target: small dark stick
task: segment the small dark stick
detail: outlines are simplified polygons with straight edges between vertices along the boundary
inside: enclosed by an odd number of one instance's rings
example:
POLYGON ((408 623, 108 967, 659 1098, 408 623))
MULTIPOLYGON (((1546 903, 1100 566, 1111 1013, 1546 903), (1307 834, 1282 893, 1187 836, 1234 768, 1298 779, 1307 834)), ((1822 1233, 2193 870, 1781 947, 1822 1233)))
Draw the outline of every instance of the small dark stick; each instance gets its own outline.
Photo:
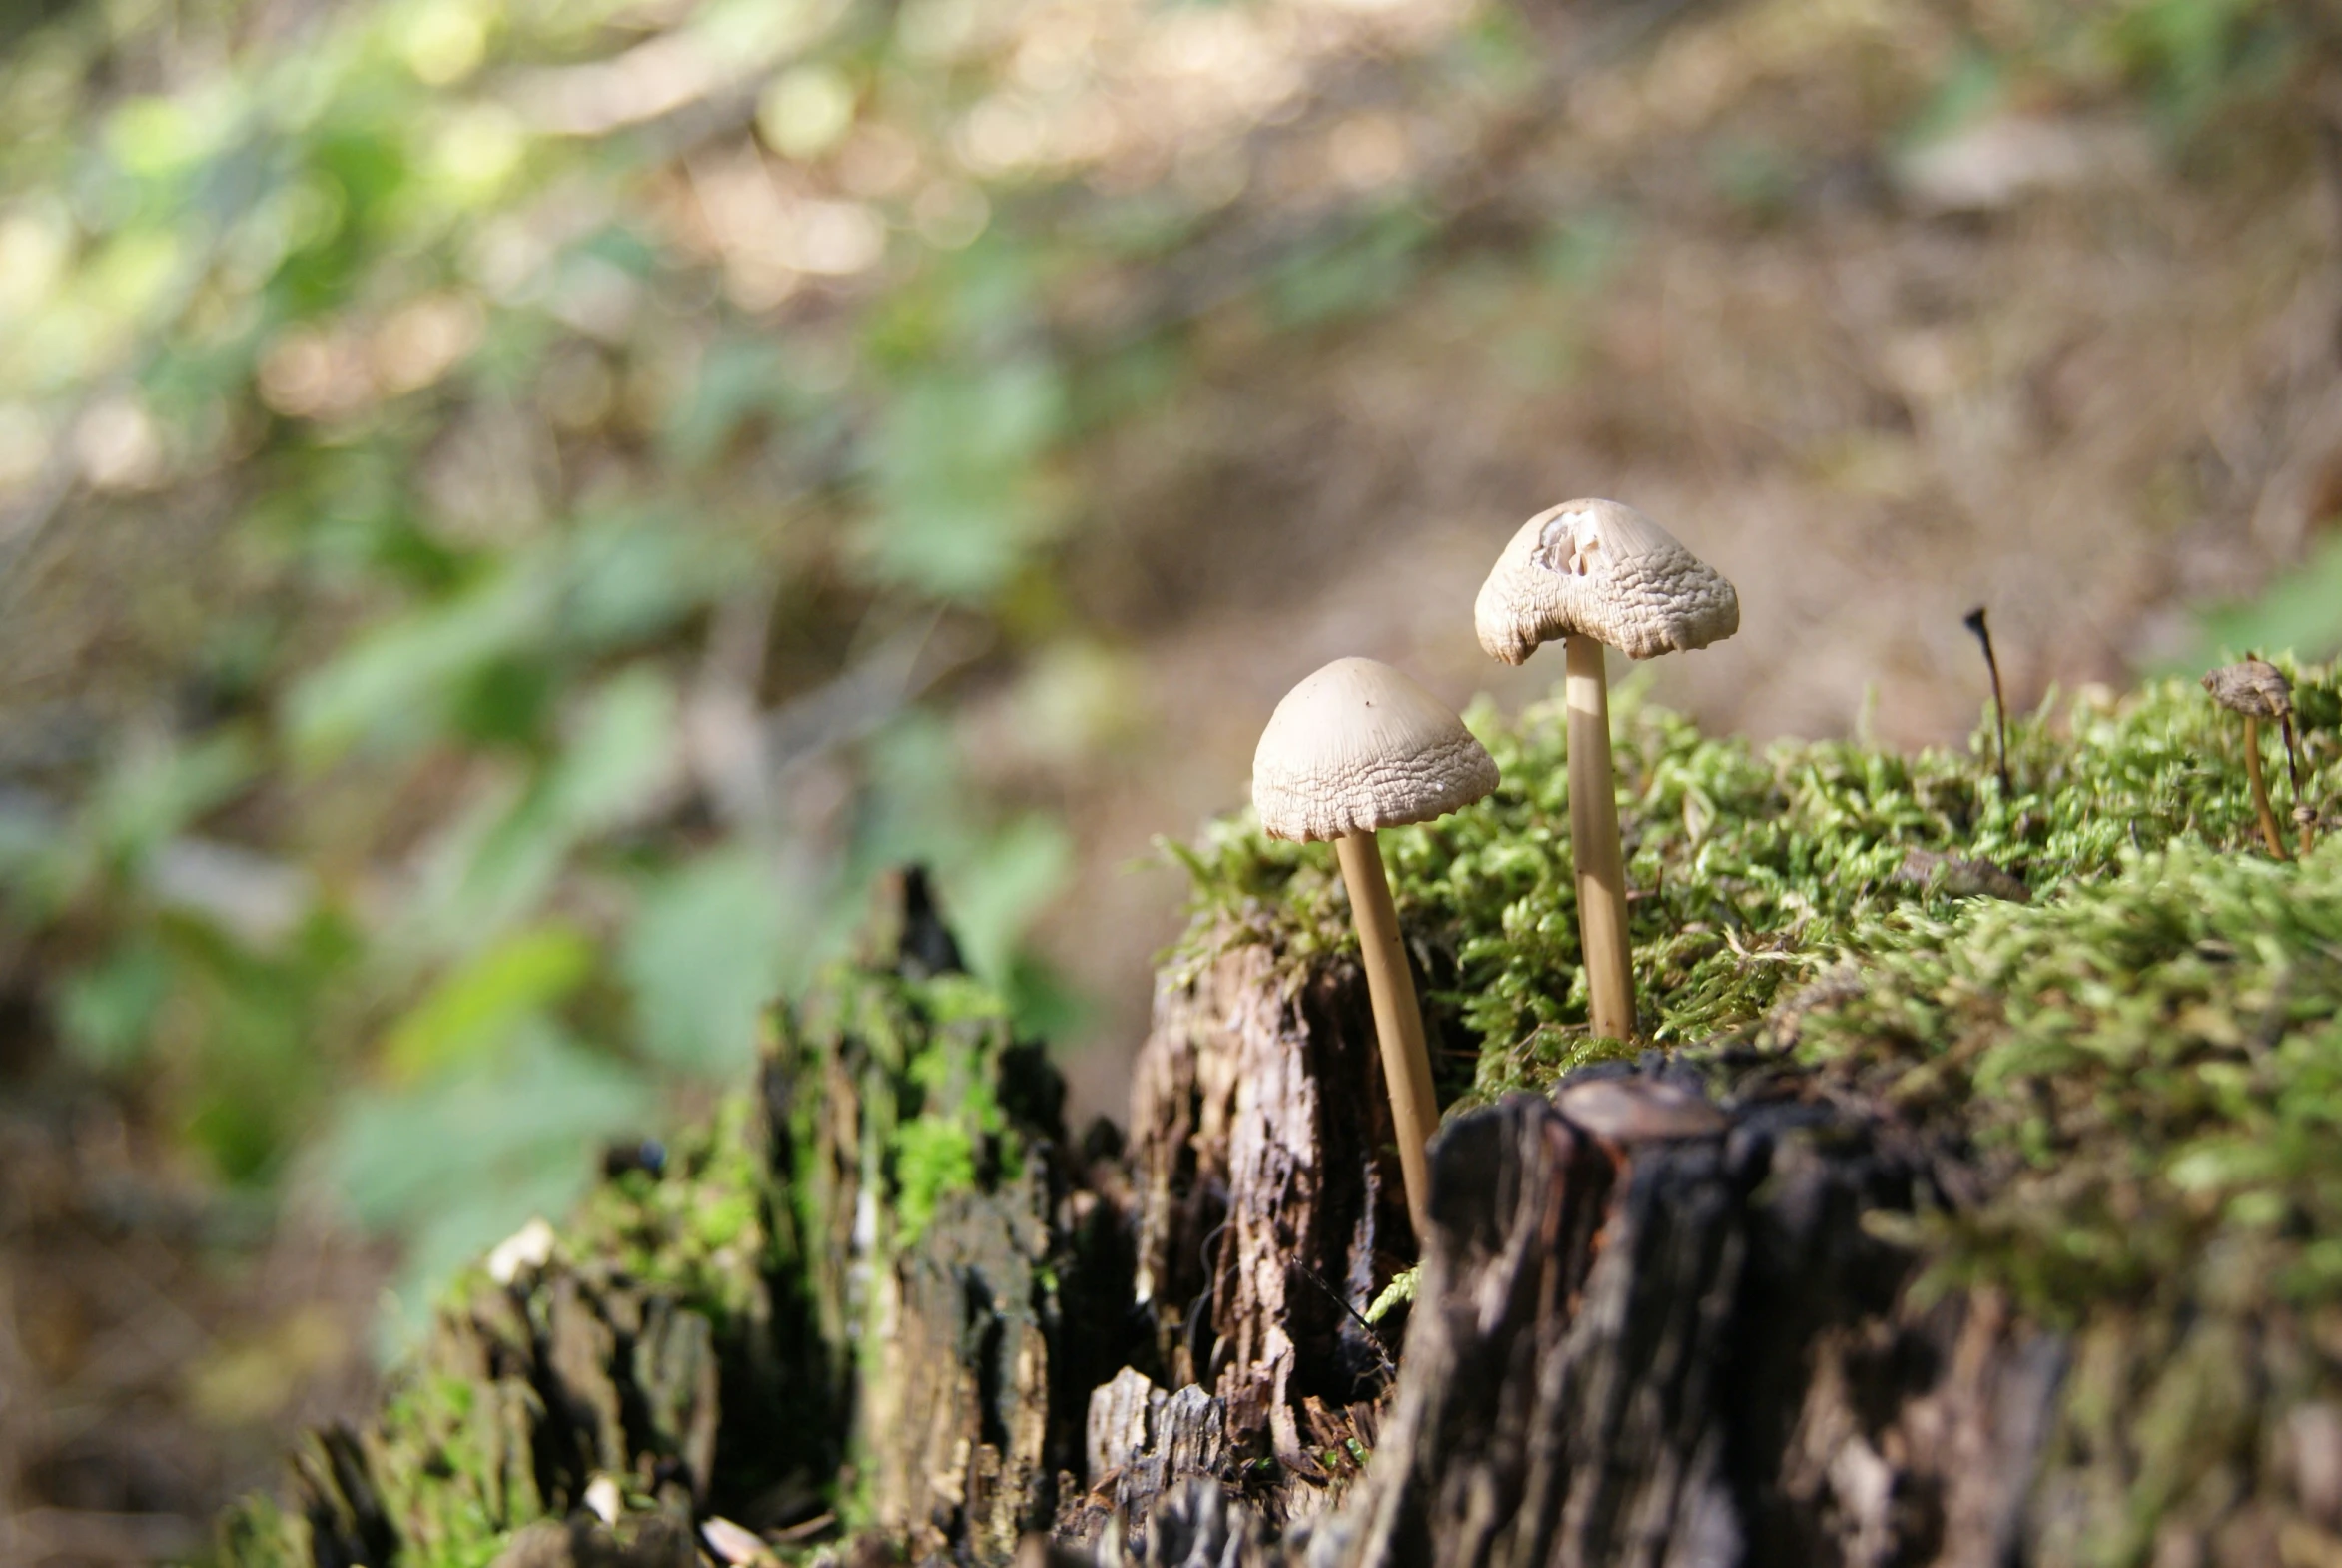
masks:
POLYGON ((2292 816, 2299 829, 2299 853, 2306 858, 2314 848, 2314 832, 2315 812, 2303 801, 2299 772, 2298 753, 2292 714, 2289 707, 2279 720, 2286 751, 2293 806, 2292 816))
POLYGON ((1979 605, 1963 616, 1963 625, 1979 640, 1990 677, 1995 710, 1997 743, 1996 752, 1997 772, 2004 800, 2013 796, 2008 766, 2005 709, 2001 680, 1987 624, 1985 607, 1979 605))

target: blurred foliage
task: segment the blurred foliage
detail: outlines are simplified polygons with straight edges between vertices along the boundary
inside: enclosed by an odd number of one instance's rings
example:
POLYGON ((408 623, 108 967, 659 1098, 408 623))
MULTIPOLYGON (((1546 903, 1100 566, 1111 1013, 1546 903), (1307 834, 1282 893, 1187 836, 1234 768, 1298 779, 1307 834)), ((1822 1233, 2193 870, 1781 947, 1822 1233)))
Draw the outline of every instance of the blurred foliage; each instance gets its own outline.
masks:
MULTIPOLYGON (((930 692, 956 670, 1031 681, 1042 714, 1115 658, 1112 632, 1085 622, 1058 569, 1087 517, 1071 457, 1181 386, 1194 314, 1217 300, 1297 335, 1471 285, 1431 164, 1397 163, 1293 224, 1276 192, 1246 195, 1245 140, 1310 121, 1311 70, 1404 56, 1421 99, 1496 119, 1556 95, 1536 27, 1501 6, 979 6, 971 0, 374 0, 320 7, 237 0, 127 0, 6 12, 0 31, 0 609, 34 625, 62 552, 136 630, 73 677, 12 682, 12 723, 87 699, 105 738, 10 766, 0 817, 12 967, 70 1048, 141 1095, 231 1178, 266 1184, 313 1149, 361 1217, 408 1235, 425 1276, 584 1187, 593 1142, 658 1122, 673 1091, 735 1078, 752 1057, 758 1006, 849 943, 873 877, 913 857, 933 864, 976 970, 1034 1027, 1074 1006, 1021 942, 1070 863, 1056 817, 986 792, 930 692), (1106 62, 1191 61, 1141 93, 1106 62)), ((1975 34, 1915 136, 2043 79, 2069 92, 2146 96, 2180 132, 2280 68, 2293 22, 2274 0, 2068 0, 1960 14, 1975 34)), ((1667 855, 1699 853, 1698 800, 1774 790, 1828 816, 1851 787, 1923 817, 1958 809, 2029 854, 2021 802, 1941 803, 1929 761, 1875 788, 1826 751, 1793 779, 1750 759, 1686 773, 1689 739, 1648 718, 1630 748, 1686 826, 1667 855)), ((1556 287, 1591 290, 1633 243, 1627 215, 1573 210, 1510 262, 1556 287)), ((1781 200, 1782 166, 1761 149, 1719 155, 1713 177, 1756 212, 1781 200)), ((1490 1031, 1552 1021, 1517 986, 1476 1005, 1490 1031)), ((1503 939, 1558 963, 1548 912, 1503 939)), ((905 1151, 937 1183, 954 1178, 949 1139, 905 1151)))
POLYGON ((2314 658, 2342 652, 2342 534, 2327 534, 2298 569, 2284 574, 2255 598, 2212 608, 2199 618, 2197 648, 2181 668, 2219 661, 2226 652, 2288 646, 2314 658))

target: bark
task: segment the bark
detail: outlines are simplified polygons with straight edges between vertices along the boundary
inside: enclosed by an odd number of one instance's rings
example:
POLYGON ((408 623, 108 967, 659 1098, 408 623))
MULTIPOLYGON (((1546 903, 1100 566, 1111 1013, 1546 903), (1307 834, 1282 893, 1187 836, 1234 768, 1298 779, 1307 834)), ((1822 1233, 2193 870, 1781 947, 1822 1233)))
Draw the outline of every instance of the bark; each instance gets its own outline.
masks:
POLYGON ((1154 1496, 1178 1473, 1205 1473, 1200 1465, 1163 1463, 1172 1453, 1210 1453, 1212 1471, 1279 1477, 1279 1484, 1246 1488, 1273 1525, 1314 1512, 1340 1492, 1347 1477, 1346 1444, 1374 1426, 1373 1407, 1394 1370, 1397 1325, 1378 1333, 1360 1315, 1390 1279, 1415 1259, 1394 1131, 1362 973, 1348 964, 1291 974, 1265 947, 1241 947, 1159 995, 1156 1025, 1137 1065, 1132 1117, 1137 1238, 1136 1294, 1157 1323, 1155 1370, 1171 1389, 1210 1390, 1209 1414, 1196 1398, 1161 1400, 1143 1423, 1122 1422, 1102 1451, 1115 1507, 1127 1521, 1143 1521, 1154 1496))
POLYGON ((1396 1406, 1347 1562, 1455 1564, 1992 1563, 2004 1560, 2056 1382, 2054 1351, 2012 1368, 1990 1330, 1959 1357, 1960 1312, 1898 1321, 1908 1259, 1864 1232, 1864 1213, 1907 1208, 1927 1163, 1865 1123, 1799 1097, 1757 1106, 1701 1137, 1607 1138, 1568 1117, 1564 1108, 1526 1097, 1453 1124, 1437 1161, 1435 1229, 1396 1406))
MULTIPOLYGON (((661 1293, 645 1291, 596 1259, 577 1266, 552 1264, 520 1291, 492 1291, 443 1314, 420 1367, 409 1373, 404 1422, 316 1432, 293 1454, 290 1510, 256 1500, 232 1514, 223 1527, 224 1554, 233 1562, 314 1562, 324 1568, 443 1559, 485 1530, 518 1529, 543 1516, 552 1500, 582 1501, 598 1476, 633 1494, 638 1505, 620 1532, 598 1528, 585 1518, 561 1548, 579 1561, 665 1562, 711 1482, 721 1373, 708 1318, 661 1293)), ((554 1545, 541 1530, 528 1547, 535 1562, 554 1545)))
MULTIPOLYGON (((1431 1217, 1416 1302, 1373 1330, 1358 1315, 1413 1254, 1363 983, 1353 966, 1292 966, 1262 947, 1238 947, 1163 991, 1135 1093, 1132 1141, 1066 1139, 1046 1063, 992 1019, 947 1019, 934 994, 889 976, 861 976, 784 1030, 755 1124, 762 1228, 715 1276, 630 1277, 594 1247, 450 1307, 423 1363, 375 1427, 317 1435, 297 1453, 286 1509, 254 1502, 229 1519, 227 1563, 485 1561, 654 1568, 694 1561, 693 1532, 718 1514, 785 1543, 826 1543, 855 1563, 1520 1568, 1984 1568, 2013 1563, 2293 1564, 2342 1560, 2342 1415, 2301 1393, 2336 1324, 2294 1321, 2256 1292, 2176 1318, 2102 1311, 2062 1330, 2027 1320, 1984 1288, 1922 1289, 1911 1215, 1973 1203, 1985 1178, 1957 1146, 1930 1140, 1854 1087, 1773 1056, 1687 1053, 1588 1070, 1554 1092, 1451 1117, 1432 1153, 1431 1217), (968 1122, 971 1177, 918 1206, 903 1130, 970 1103, 1000 1111, 968 1122), (592 1486, 618 1482, 614 1523, 595 1516, 592 1486)), ((666 1177, 675 1213, 701 1207, 689 1175, 666 1177)))

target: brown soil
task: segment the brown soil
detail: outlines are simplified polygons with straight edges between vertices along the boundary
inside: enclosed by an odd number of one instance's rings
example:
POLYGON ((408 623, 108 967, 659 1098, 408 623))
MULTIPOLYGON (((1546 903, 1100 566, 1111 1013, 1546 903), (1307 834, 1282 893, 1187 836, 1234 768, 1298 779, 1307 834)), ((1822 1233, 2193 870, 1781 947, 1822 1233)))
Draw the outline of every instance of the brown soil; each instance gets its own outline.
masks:
POLYGON ((389 1260, 303 1212, 296 1181, 292 1213, 272 1226, 265 1212, 192 1178, 123 1106, 58 1065, 0 1076, 0 1566, 99 1565, 185 1559, 208 1544, 211 1514, 237 1491, 276 1482, 287 1435, 299 1426, 363 1411, 374 1389, 372 1354, 363 1339, 389 1260))

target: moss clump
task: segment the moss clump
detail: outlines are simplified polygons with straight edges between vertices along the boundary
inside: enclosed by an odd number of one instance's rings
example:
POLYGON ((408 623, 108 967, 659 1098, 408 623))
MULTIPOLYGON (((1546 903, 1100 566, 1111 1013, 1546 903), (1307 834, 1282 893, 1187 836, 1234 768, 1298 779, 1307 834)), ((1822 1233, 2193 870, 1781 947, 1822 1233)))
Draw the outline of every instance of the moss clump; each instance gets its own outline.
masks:
MULTIPOLYGON (((1990 860, 2038 895, 2118 872, 2128 852, 2181 844, 2246 853, 2254 820, 2238 752, 2242 737, 2193 685, 2174 679, 2121 700, 2090 691, 2011 725, 2009 758, 2017 795, 2004 798, 1981 748, 1903 755, 1852 742, 1780 743, 1765 749, 1703 735, 1684 717, 1626 698, 1616 708, 1618 786, 1638 995, 1649 1037, 1674 1044, 1750 1029, 1788 989, 1864 942, 1871 925, 1902 910, 1947 916, 1961 900, 1944 881, 1906 876, 1913 850, 1990 860)), ((1438 822, 1382 835, 1402 918, 1434 982, 1432 998, 1469 1037, 1478 1067, 1465 1103, 1540 1084, 1619 1047, 1588 1037, 1567 819, 1564 712, 1555 700, 1504 724, 1483 706, 1467 718, 1499 762, 1505 781, 1489 800, 1438 822)), ((1191 965, 1234 943, 1266 942, 1302 961, 1354 943, 1330 850, 1269 840, 1246 815, 1212 824, 1195 846, 1171 850, 1191 872, 1194 917, 1173 961, 1191 965)), ((2311 799, 2330 799, 2337 778, 2336 672, 2289 667, 2306 721, 2311 799)))
POLYGON ((2040 906, 1976 903, 1944 919, 1903 915, 1867 929, 1859 992, 1801 1018, 1798 1053, 1869 1088, 1919 1125, 1958 1135, 2004 1174, 1988 1201, 1935 1227, 1944 1272, 2005 1285, 2039 1318, 2068 1323, 2108 1299, 2342 1298, 2342 845, 2330 841, 2300 865, 2282 865, 2185 843, 2157 853, 2131 853, 2113 876, 2071 886, 2040 906))
POLYGON ((2293 1411, 2342 1392, 2342 846, 2330 839, 2302 863, 2281 865, 2192 842, 2127 855, 2113 875, 2072 884, 2038 906, 1977 904, 1942 919, 1906 914, 1866 928, 1860 973, 1798 1022, 1796 1055, 1974 1158, 1990 1176, 1980 1200, 1909 1227, 1927 1265, 1922 1291, 1982 1286, 2074 1337, 2060 1421, 2042 1458, 2043 1560, 2126 1565, 2161 1559, 2165 1536, 2210 1536, 2254 1490, 2284 1492, 2273 1436, 2293 1411))
POLYGON ((726 1096, 711 1118, 678 1138, 656 1169, 626 1169, 597 1186, 564 1234, 564 1250, 575 1256, 604 1259, 630 1278, 706 1314, 719 1331, 760 1308, 759 1282, 782 1263, 766 1219, 770 1181, 758 1109, 746 1093, 726 1096))

